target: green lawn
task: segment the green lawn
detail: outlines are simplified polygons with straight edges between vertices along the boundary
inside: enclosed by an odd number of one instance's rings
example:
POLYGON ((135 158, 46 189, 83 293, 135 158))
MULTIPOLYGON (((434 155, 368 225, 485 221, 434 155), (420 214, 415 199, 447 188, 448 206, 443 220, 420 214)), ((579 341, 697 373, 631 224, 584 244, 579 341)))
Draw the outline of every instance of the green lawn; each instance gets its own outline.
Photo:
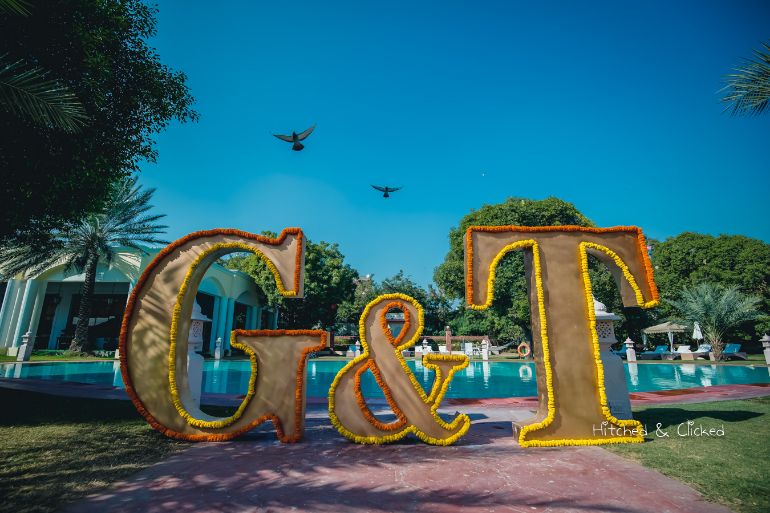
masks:
POLYGON ((128 401, 100 400, 59 397, 29 392, 0 389, 0 402, 4 412, 0 419, 0 498, 0 512, 48 512, 58 510, 63 504, 103 488, 189 446, 187 443, 174 441, 153 430, 140 416, 128 401))
POLYGON ((659 406, 635 409, 634 417, 646 425, 649 434, 647 443, 612 446, 607 449, 691 485, 711 501, 719 502, 739 512, 764 513, 770 510, 770 487, 767 480, 770 475, 770 430, 767 425, 770 420, 770 397, 746 400, 659 406), (678 437, 676 428, 689 420, 706 428, 724 426, 724 437, 678 437), (659 422, 663 431, 669 433, 668 439, 656 436, 655 429, 659 422))

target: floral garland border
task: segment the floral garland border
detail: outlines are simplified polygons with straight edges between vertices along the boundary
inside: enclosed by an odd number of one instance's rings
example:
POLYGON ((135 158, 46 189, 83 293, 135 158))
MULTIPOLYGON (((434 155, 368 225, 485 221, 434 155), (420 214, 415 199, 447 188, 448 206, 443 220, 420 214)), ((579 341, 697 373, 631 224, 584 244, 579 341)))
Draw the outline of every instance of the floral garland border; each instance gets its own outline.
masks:
POLYGON ((245 243, 239 242, 222 242, 214 244, 198 255, 190 266, 179 290, 173 312, 169 336, 170 342, 168 361, 169 371, 168 379, 170 392, 174 406, 181 417, 190 425, 203 429, 217 429, 225 427, 237 421, 255 394, 255 389, 257 365, 256 356, 250 349, 235 342, 234 331, 231 335, 231 346, 243 350, 249 355, 251 370, 247 392, 244 398, 233 415, 216 421, 208 421, 195 418, 187 411, 182 402, 178 389, 176 377, 176 353, 178 329, 182 306, 190 281, 201 262, 212 253, 225 249, 248 251, 260 257, 274 276, 279 293, 286 297, 296 296, 296 292, 285 289, 278 270, 274 264, 264 253, 245 243))
MULTIPOLYGON (((439 398, 443 397, 455 372, 468 366, 469 360, 466 355, 441 355, 431 354, 423 356, 423 365, 437 373, 430 395, 426 395, 420 384, 409 368, 401 353, 400 347, 407 347, 419 340, 424 324, 424 310, 418 301, 405 294, 382 294, 367 304, 359 320, 359 335, 362 346, 362 353, 342 368, 337 374, 329 390, 328 399, 330 420, 339 433, 358 444, 381 444, 394 442, 402 439, 410 433, 414 433, 418 438, 428 444, 446 446, 452 444, 467 432, 470 426, 470 418, 464 414, 460 414, 450 423, 445 423, 438 414, 439 398), (384 300, 395 300, 396 306, 401 300, 411 304, 418 310, 418 324, 414 335, 404 344, 395 346, 395 354, 401 366, 422 400, 427 404, 431 404, 431 414, 434 420, 445 429, 450 430, 455 429, 460 423, 464 424, 458 432, 444 440, 427 435, 412 424, 395 434, 380 436, 359 436, 344 427, 335 413, 334 393, 343 375, 352 367, 369 358, 368 343, 366 339, 366 331, 365 322, 371 309, 384 300), (441 369, 433 362, 446 361, 458 362, 458 366, 452 368, 441 386, 441 369)), ((397 404, 393 398, 388 387, 384 387, 383 391, 389 404, 397 404)), ((403 337, 400 332, 399 338, 393 339, 392 334, 388 328, 385 332, 391 344, 403 337)), ((404 338, 407 331, 402 330, 404 338)), ((407 310, 401 306, 402 312, 407 310)), ((366 416, 366 410, 361 410, 366 416)))
MULTIPOLYGON (((487 308, 491 302, 496 267, 502 257, 510 251, 527 247, 532 247, 534 269, 542 345, 547 394, 547 416, 542 421, 522 427, 519 433, 519 444, 523 447, 542 447, 596 445, 622 443, 636 443, 643 442, 644 438, 639 428, 640 435, 636 437, 614 437, 597 439, 525 440, 527 433, 545 428, 553 422, 555 415, 555 397, 553 385, 553 373, 550 360, 550 348, 548 334, 539 246, 534 239, 514 242, 503 247, 490 265, 488 302, 479 309, 487 308)), ((580 243, 581 273, 588 302, 588 318, 592 335, 592 349, 597 372, 597 391, 603 416, 609 421, 621 426, 640 428, 642 423, 634 420, 621 420, 612 416, 607 405, 603 366, 600 358, 598 338, 595 327, 596 325, 588 267, 586 248, 582 245, 591 243, 580 243)), ((635 281, 628 281, 639 298, 641 291, 635 281)), ((591 245, 592 248, 603 251, 609 249, 599 245, 591 245)), ((623 265, 630 275, 627 267, 617 255, 612 253, 623 265)))
MULTIPOLYGON (((494 233, 510 232, 531 233, 537 233, 563 231, 568 232, 601 233, 607 233, 628 232, 636 235, 638 249, 645 271, 645 276, 653 301, 659 301, 659 293, 653 278, 653 271, 649 256, 646 249, 646 242, 642 230, 635 226, 622 226, 603 228, 584 227, 575 225, 553 226, 541 226, 537 227, 512 225, 496 226, 480 226, 474 225, 467 228, 465 239, 465 257, 466 271, 465 275, 466 303, 471 309, 480 310, 487 308, 493 302, 493 289, 490 285, 490 279, 487 280, 488 290, 488 297, 484 305, 478 305, 473 303, 473 252, 472 235, 474 231, 494 233)), ((644 304, 643 300, 640 305, 644 304)))
POLYGON ((304 236, 301 228, 285 228, 276 239, 235 229, 224 229, 220 228, 193 232, 173 242, 161 250, 148 265, 140 276, 129 296, 121 324, 121 331, 119 337, 119 348, 122 380, 127 394, 137 410, 154 429, 171 438, 192 441, 223 441, 232 439, 252 429, 256 426, 268 420, 272 420, 280 439, 283 434, 279 419, 271 415, 261 417, 236 432, 225 434, 192 434, 182 433, 169 428, 158 421, 146 408, 136 392, 128 368, 128 353, 127 349, 128 327, 136 305, 137 292, 141 290, 153 271, 164 258, 179 247, 194 239, 219 235, 228 235, 240 237, 271 245, 281 245, 288 235, 295 235, 300 246, 295 259, 294 288, 294 295, 298 295, 302 268, 302 253, 301 246, 304 236))

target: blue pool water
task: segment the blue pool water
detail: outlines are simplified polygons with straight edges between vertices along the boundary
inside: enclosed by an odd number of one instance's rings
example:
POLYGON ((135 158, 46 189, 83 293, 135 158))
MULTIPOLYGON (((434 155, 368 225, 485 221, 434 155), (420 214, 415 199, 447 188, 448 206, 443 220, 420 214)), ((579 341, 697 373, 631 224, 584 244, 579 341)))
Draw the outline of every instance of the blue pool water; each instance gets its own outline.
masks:
MULTIPOLYGON (((629 392, 665 390, 728 384, 770 383, 770 371, 767 367, 681 364, 640 364, 630 367, 624 363, 629 392)), ((534 363, 473 361, 467 368, 456 373, 449 387, 447 398, 498 398, 537 395, 534 363)), ((25 364, 0 364, 0 378, 40 379, 123 387, 118 362, 105 362, 25 364)), ((250 369, 248 361, 206 361, 204 369, 204 393, 244 394, 247 389, 250 369)), ((336 361, 310 360, 307 371, 307 396, 312 397, 325 397, 333 378, 346 362, 336 361)), ((431 389, 433 374, 418 362, 409 360, 408 364, 426 390, 431 389)), ((362 381, 363 394, 368 397, 384 397, 369 371, 362 381)))

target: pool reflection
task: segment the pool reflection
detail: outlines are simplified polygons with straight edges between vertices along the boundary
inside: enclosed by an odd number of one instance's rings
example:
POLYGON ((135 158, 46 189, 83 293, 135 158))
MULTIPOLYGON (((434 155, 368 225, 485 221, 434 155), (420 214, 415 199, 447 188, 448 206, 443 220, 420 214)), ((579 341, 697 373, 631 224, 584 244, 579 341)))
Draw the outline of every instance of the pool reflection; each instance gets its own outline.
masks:
MULTIPOLYGON (((726 384, 770 383, 770 368, 750 365, 669 364, 632 364, 625 365, 629 392, 636 392, 675 389, 726 384)), ((537 396, 535 364, 531 362, 492 362, 472 361, 467 368, 455 374, 447 393, 448 398, 477 398, 537 396)), ((0 365, 0 376, 9 379, 36 379, 98 384, 123 388, 119 362, 107 362, 26 364, 11 363, 0 365)), ((247 391, 250 374, 250 365, 248 361, 219 360, 205 362, 203 381, 204 392, 208 393, 241 395, 247 391)), ((336 374, 347 362, 343 361, 310 360, 307 366, 307 392, 309 397, 325 397, 336 374)), ((430 392, 435 374, 418 361, 409 361, 408 365, 426 392, 430 392)), ((366 397, 385 397, 369 371, 362 376, 362 388, 366 397)))

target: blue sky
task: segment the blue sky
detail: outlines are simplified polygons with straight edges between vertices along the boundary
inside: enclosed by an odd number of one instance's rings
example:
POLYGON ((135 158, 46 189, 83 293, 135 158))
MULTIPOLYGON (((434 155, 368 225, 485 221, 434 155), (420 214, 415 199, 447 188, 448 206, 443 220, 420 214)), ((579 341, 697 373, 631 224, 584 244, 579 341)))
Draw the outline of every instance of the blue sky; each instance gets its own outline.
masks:
POLYGON ((338 241, 351 266, 380 280, 402 269, 424 285, 448 250, 448 232, 469 210, 517 195, 538 200, 552 195, 569 201, 600 226, 636 224, 649 236, 662 239, 684 231, 742 234, 770 241, 770 117, 729 117, 718 100, 723 75, 770 37, 770 3, 764 1, 518 2, 233 2, 213 8, 211 2, 162 1, 157 36, 151 41, 165 63, 186 73, 201 116, 199 124, 172 125, 157 137, 158 163, 143 165, 142 183, 157 188, 155 205, 168 216, 169 239, 205 228, 232 227, 256 232, 300 225, 311 240, 338 241), (302 129, 318 123, 303 152, 296 152, 270 134, 302 129), (369 184, 405 186, 386 201, 369 184))

